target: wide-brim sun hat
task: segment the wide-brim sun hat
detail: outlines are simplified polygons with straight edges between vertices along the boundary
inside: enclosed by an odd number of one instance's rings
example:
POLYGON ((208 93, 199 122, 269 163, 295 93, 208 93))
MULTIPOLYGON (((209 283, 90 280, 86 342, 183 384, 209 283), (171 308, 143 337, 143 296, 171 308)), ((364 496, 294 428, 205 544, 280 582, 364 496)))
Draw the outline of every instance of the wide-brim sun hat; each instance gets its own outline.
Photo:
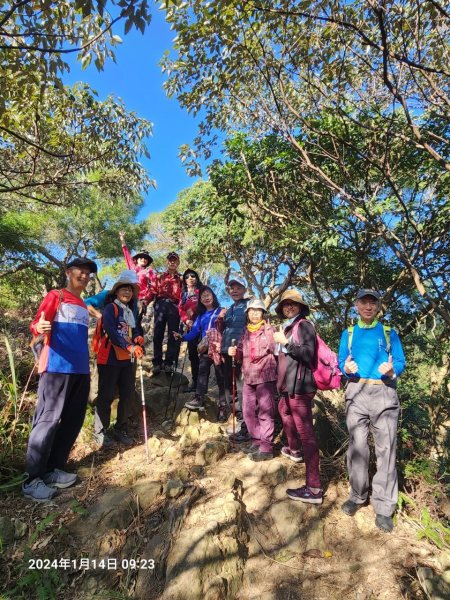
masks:
POLYGON ((251 298, 249 302, 247 304, 245 311, 247 313, 249 309, 253 309, 262 310, 266 314, 267 310, 263 302, 259 299, 255 298, 251 298))
POLYGON ((149 265, 150 264, 153 262, 153 259, 147 250, 143 249, 140 251, 131 258, 135 261, 139 258, 143 258, 147 259, 149 265))
POLYGON ((295 288, 290 290, 286 290, 282 295, 279 302, 275 308, 275 312, 281 317, 284 317, 283 313, 282 308, 284 301, 289 300, 298 304, 302 305, 306 310, 305 315, 308 315, 310 311, 309 306, 305 301, 299 292, 295 288))
POLYGON ((114 284, 110 291, 110 295, 116 295, 117 289, 123 286, 128 285, 132 287, 133 291, 133 297, 136 298, 138 297, 140 290, 139 284, 137 283, 137 279, 136 275, 134 271, 125 271, 120 274, 118 279, 114 284))

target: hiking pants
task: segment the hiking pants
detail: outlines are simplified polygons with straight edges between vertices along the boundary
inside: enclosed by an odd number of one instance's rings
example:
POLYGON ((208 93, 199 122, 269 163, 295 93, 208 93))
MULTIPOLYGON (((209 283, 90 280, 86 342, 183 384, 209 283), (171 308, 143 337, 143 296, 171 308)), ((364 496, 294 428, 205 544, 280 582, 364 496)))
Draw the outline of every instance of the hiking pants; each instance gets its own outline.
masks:
POLYGON ((123 361, 125 365, 98 365, 99 384, 95 415, 94 428, 94 433, 99 433, 103 430, 107 430, 110 424, 111 407, 115 394, 117 385, 119 393, 119 400, 117 408, 116 429, 126 429, 128 420, 131 413, 131 407, 135 397, 135 369, 133 364, 129 361, 123 361))
POLYGON ((243 384, 243 416, 249 432, 253 445, 258 446, 261 452, 271 452, 273 447, 274 422, 275 410, 274 400, 275 382, 270 381, 257 384, 243 384))
POLYGON ((210 370, 211 365, 214 365, 215 372, 217 383, 219 390, 219 404, 220 406, 226 403, 225 388, 222 370, 219 365, 215 365, 212 359, 206 354, 199 355, 199 367, 196 391, 196 395, 202 398, 207 394, 210 370))
POLYGON ((369 487, 369 458, 370 454, 368 442, 369 427, 373 435, 377 465, 377 470, 372 481, 372 489, 371 502, 376 513, 385 516, 391 516, 396 508, 398 493, 398 482, 396 464, 397 427, 399 412, 399 402, 396 390, 383 384, 379 385, 354 382, 349 382, 346 391, 346 420, 349 433, 349 446, 347 456, 347 465, 351 489, 350 500, 358 504, 364 503, 367 499, 369 487))
POLYGON ((90 383, 89 374, 69 374, 44 372, 40 376, 38 388, 38 399, 28 443, 26 462, 26 469, 30 481, 37 477, 41 477, 55 468, 64 469, 71 449, 81 429, 85 416, 89 393, 89 387, 90 383))
POLYGON ((312 409, 312 403, 315 393, 300 395, 283 395, 280 400, 279 405, 279 411, 283 424, 284 429, 288 442, 289 449, 292 451, 303 451, 306 471, 306 485, 309 487, 320 488, 319 451, 313 424, 312 409))
POLYGON ((197 383, 199 367, 199 355, 197 350, 197 346, 199 342, 198 337, 194 340, 188 341, 187 346, 188 350, 188 354, 191 365, 191 370, 193 383, 195 384, 197 383))
POLYGON ((177 305, 170 300, 165 298, 160 298, 155 301, 154 306, 154 329, 153 340, 154 350, 152 363, 156 366, 161 366, 163 363, 163 342, 166 328, 167 326, 167 347, 165 359, 165 364, 170 366, 177 362, 179 352, 180 344, 173 336, 173 332, 179 332, 180 318, 177 305))

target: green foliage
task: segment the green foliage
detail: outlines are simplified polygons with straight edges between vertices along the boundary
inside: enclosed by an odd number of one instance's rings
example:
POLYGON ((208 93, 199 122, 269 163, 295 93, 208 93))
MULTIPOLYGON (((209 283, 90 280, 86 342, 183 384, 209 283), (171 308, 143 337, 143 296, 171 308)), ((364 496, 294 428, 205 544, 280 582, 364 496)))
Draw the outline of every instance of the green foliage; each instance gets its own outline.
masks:
POLYGON ((428 508, 419 506, 411 497, 404 493, 399 492, 398 509, 399 513, 398 518, 403 518, 412 525, 417 531, 417 539, 424 539, 436 545, 439 549, 444 550, 450 549, 450 528, 441 520, 432 517, 428 508), (413 517, 408 513, 412 511, 413 517))

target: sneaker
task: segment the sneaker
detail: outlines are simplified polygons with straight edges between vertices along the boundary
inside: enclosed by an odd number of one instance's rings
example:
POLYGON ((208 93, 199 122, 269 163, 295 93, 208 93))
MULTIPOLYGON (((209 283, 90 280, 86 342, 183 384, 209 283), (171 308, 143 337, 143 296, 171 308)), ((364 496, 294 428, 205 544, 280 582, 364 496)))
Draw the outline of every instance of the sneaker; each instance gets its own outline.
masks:
POLYGON ((363 505, 364 504, 359 503, 359 504, 354 502, 351 500, 346 500, 341 506, 341 510, 347 515, 352 517, 363 505))
POLYGON ((259 462, 271 460, 273 459, 273 452, 266 452, 260 451, 258 448, 258 451, 253 453, 249 453, 248 456, 251 460, 255 462, 259 462))
POLYGON ((186 402, 185 407, 190 410, 202 412, 205 411, 204 400, 199 398, 194 398, 193 400, 186 402))
POLYGON ((376 516, 375 523, 378 529, 379 529, 386 533, 391 533, 394 527, 394 525, 392 517, 389 517, 382 515, 377 514, 376 516))
POLYGON ((105 432, 102 430, 101 432, 95 433, 94 433, 93 437, 96 442, 103 448, 109 448, 115 445, 115 441, 105 432))
POLYGON ((71 486, 75 483, 77 479, 77 475, 75 474, 65 472, 57 468, 54 469, 54 470, 44 475, 42 479, 44 483, 48 486, 50 486, 63 489, 71 486))
POLYGON ((280 451, 282 455, 288 458, 294 462, 299 463, 304 461, 304 458, 301 452, 302 451, 292 451, 287 446, 283 447, 282 447, 281 451, 280 451))
POLYGON ((323 490, 319 490, 319 492, 315 493, 307 486, 303 486, 296 489, 287 489, 286 492, 289 498, 307 503, 318 504, 322 504, 323 498, 323 490))
POLYGON ((57 494, 57 490, 55 488, 47 486, 41 478, 34 478, 30 483, 25 482, 22 486, 22 490, 24 497, 31 499, 37 502, 45 502, 50 500, 57 494))
POLYGON ((113 428, 112 431, 112 435, 115 440, 122 444, 126 446, 130 446, 134 444, 134 443, 133 439, 129 436, 127 432, 124 430, 113 428))
POLYGON ((152 369, 152 376, 156 376, 160 374, 162 370, 162 366, 160 365, 154 365, 152 369))

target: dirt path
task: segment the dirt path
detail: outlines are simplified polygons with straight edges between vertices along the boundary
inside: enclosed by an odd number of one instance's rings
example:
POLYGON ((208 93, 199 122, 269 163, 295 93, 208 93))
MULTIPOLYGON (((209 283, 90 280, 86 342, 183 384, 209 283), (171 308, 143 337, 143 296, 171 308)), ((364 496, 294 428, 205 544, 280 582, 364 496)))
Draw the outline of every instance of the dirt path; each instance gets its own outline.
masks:
POLYGON ((162 425, 167 385, 146 383, 146 396, 151 399, 152 413, 149 419, 150 464, 146 463, 144 445, 98 452, 88 439, 81 437, 72 455, 80 482, 74 487, 64 491, 49 505, 33 505, 16 493, 2 498, 1 513, 16 529, 2 555, 4 598, 52 598, 95 599, 132 598, 145 600, 234 599, 290 600, 309 598, 317 600, 427 598, 417 580, 417 573, 439 574, 450 567, 450 557, 424 541, 417 541, 415 531, 405 522, 398 523, 392 535, 384 534, 375 528, 372 507, 362 508, 353 519, 341 513, 339 506, 348 497, 345 479, 336 479, 336 465, 324 458, 322 465, 326 494, 322 507, 289 500, 284 490, 304 483, 304 466, 280 457, 266 463, 254 463, 238 449, 232 450, 223 428, 215 423, 213 404, 204 419, 182 410, 174 426, 162 425), (37 560, 50 561, 39 570, 30 568, 37 560))

